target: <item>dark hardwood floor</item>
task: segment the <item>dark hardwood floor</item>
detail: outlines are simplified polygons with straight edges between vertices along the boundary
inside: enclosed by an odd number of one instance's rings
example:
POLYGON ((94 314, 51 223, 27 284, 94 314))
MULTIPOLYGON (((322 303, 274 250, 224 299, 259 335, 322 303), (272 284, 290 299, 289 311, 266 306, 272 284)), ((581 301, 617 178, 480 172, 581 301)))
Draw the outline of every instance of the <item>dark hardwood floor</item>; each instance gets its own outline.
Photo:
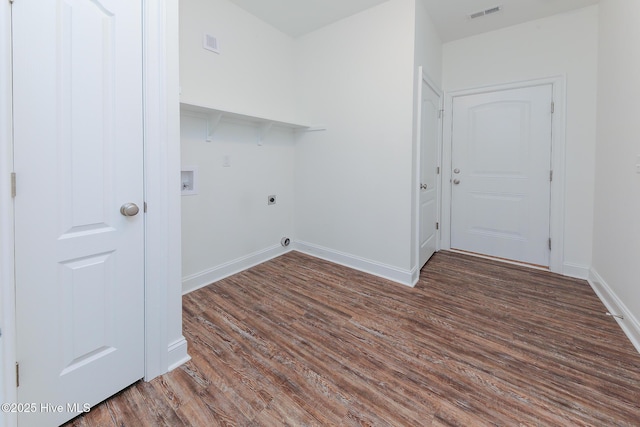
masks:
POLYGON ((586 282, 539 271, 448 252, 437 253, 422 271, 418 285, 413 289, 292 251, 281 257, 184 296, 184 331, 192 361, 149 383, 139 382, 71 422, 69 426, 342 426, 485 426, 640 426, 640 357, 586 282))

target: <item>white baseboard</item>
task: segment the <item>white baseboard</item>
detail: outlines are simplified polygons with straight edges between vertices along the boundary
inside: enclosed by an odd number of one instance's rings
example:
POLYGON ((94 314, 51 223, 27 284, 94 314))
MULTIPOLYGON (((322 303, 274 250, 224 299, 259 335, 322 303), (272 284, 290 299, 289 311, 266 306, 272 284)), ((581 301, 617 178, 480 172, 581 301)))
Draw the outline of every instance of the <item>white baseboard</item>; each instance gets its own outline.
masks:
POLYGON ((420 273, 421 269, 416 266, 411 271, 411 287, 415 287, 418 282, 420 277, 420 273))
POLYGON ((613 317, 639 353, 640 351, 640 324, 621 299, 617 296, 613 290, 597 272, 594 268, 590 268, 588 281, 591 286, 610 313, 623 316, 623 319, 613 317))
POLYGON ((191 359, 187 352, 187 342, 185 338, 181 337, 182 338, 169 345, 168 352, 168 371, 172 371, 174 369, 187 362, 191 359))
POLYGON ((291 247, 284 247, 278 244, 217 266, 213 268, 189 276, 183 277, 182 284, 183 295, 240 272, 281 255, 292 250, 291 247))
POLYGON ((300 252, 338 264, 393 281, 403 285, 413 287, 417 282, 419 275, 418 269, 410 270, 405 270, 366 259, 309 243, 296 240, 293 244, 293 249, 300 252))
POLYGON ((587 280, 589 277, 589 272, 590 268, 587 266, 569 263, 565 262, 563 265, 563 269, 562 274, 565 276, 581 279, 587 280))

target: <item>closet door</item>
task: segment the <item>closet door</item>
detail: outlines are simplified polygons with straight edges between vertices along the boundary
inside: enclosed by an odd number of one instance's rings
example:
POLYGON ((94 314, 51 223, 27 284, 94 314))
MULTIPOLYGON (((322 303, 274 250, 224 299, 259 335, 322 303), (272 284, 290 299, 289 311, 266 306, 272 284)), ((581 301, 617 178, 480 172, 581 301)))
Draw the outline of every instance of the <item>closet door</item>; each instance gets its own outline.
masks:
POLYGON ((137 206, 143 207, 142 28, 141 2, 133 0, 19 0, 12 4, 14 68, 14 169, 16 173, 15 232, 17 335, 17 360, 19 364, 18 402, 31 405, 28 413, 20 413, 18 421, 23 426, 49 426, 61 424, 144 376, 144 216, 137 206))

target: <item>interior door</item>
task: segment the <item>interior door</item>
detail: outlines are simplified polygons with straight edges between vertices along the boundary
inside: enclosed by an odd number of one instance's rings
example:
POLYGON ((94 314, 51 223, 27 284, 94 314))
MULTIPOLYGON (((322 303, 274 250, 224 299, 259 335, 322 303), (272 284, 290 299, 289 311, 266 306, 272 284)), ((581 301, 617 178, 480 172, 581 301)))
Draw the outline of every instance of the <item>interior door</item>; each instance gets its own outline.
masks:
POLYGON ((438 144, 440 131, 439 124, 439 119, 441 100, 441 96, 426 80, 422 78, 419 138, 420 142, 419 153, 420 164, 419 169, 420 178, 419 213, 419 264, 420 269, 436 251, 437 230, 438 196, 437 184, 438 144))
POLYGON ((142 48, 142 13, 140 0, 19 0, 12 4, 14 104, 14 169, 16 173, 15 233, 18 387, 18 402, 34 404, 31 413, 19 413, 18 423, 23 426, 51 426, 60 424, 144 376, 144 217, 135 207, 143 205, 142 48))
POLYGON ((496 91, 453 98, 451 244, 452 248, 548 267, 549 261, 551 166, 552 108, 552 84, 496 91))

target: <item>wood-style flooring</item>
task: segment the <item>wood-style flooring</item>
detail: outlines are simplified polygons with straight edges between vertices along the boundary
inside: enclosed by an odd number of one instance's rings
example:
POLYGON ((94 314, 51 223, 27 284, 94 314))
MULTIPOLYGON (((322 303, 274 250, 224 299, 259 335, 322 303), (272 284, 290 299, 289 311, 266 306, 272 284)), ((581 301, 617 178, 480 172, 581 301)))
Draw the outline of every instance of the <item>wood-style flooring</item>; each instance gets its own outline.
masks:
POLYGON ((153 381, 137 383, 68 424, 75 427, 94 426, 498 426, 640 426, 640 356, 586 282, 545 272, 448 252, 437 253, 422 270, 418 285, 413 289, 292 251, 278 258, 184 296, 184 331, 192 361, 153 381))

